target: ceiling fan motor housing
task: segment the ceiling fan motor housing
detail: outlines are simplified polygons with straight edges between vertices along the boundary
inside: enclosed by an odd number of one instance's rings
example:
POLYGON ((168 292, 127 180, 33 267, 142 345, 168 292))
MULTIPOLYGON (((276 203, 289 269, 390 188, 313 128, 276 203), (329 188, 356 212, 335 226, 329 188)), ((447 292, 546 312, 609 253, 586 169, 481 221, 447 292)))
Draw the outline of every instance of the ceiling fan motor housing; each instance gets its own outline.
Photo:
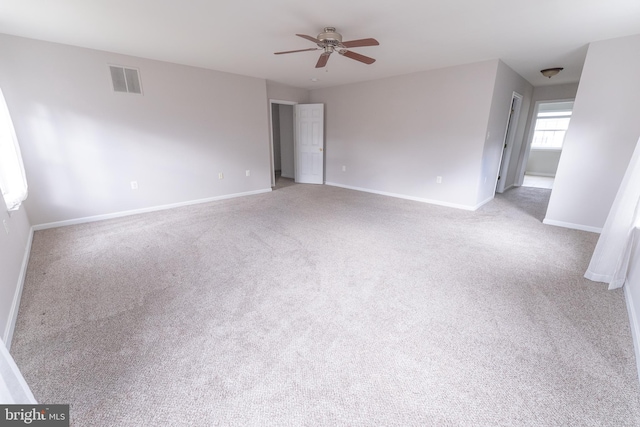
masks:
POLYGON ((325 27, 322 33, 320 33, 316 38, 324 44, 322 45, 319 44, 320 47, 325 47, 326 45, 331 46, 339 46, 342 42, 342 35, 336 32, 334 27, 325 27))

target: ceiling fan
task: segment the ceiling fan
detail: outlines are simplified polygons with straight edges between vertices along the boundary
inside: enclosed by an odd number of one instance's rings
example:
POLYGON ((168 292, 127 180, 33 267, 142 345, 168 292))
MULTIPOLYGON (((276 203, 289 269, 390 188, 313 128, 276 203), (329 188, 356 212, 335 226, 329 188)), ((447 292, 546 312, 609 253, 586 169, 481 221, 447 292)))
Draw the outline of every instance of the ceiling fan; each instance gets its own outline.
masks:
POLYGON ((354 60, 367 64, 375 63, 375 59, 347 50, 348 48, 372 46, 376 46, 380 43, 372 38, 361 39, 343 42, 341 34, 337 33, 334 27, 325 27, 323 31, 316 37, 300 34, 295 35, 308 40, 317 44, 318 47, 291 51, 275 52, 276 55, 317 50, 325 50, 320 56, 316 64, 316 68, 321 68, 326 66, 329 57, 332 53, 337 51, 339 54, 354 60))

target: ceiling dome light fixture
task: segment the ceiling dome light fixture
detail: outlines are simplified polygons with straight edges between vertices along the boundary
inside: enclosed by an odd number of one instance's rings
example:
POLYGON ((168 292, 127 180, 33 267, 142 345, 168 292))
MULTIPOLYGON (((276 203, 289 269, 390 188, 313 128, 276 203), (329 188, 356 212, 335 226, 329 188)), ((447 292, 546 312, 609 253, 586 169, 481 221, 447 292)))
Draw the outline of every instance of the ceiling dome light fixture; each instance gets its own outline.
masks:
POLYGON ((557 67, 555 68, 544 69, 540 71, 543 76, 550 78, 556 75, 561 71, 564 69, 561 67, 557 67))

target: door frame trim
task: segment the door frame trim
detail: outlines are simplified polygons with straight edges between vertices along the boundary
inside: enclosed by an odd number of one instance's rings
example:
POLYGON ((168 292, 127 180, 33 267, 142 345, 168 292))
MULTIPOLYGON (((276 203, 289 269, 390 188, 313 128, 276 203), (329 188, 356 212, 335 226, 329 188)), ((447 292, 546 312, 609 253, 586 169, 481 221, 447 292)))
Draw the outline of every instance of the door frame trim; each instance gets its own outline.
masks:
POLYGON ((496 184, 494 187, 494 193, 502 193, 507 189, 505 181, 507 175, 508 175, 515 138, 520 122, 521 109, 524 96, 513 90, 510 102, 509 112, 505 129, 504 138, 502 142, 502 147, 500 161, 496 178, 496 184), (518 100, 512 112, 511 108, 516 98, 518 100), (500 181, 497 177, 503 178, 500 181))

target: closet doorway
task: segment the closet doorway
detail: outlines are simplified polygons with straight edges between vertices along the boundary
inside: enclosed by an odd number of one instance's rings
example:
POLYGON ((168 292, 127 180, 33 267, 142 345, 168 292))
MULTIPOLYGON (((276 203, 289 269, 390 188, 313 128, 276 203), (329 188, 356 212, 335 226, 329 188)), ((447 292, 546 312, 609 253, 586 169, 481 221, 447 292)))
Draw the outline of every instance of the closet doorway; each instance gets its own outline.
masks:
POLYGON ((275 187, 280 178, 293 182, 295 178, 294 121, 294 110, 295 102, 270 100, 270 112, 271 118, 270 122, 272 146, 271 155, 271 186, 275 187))

